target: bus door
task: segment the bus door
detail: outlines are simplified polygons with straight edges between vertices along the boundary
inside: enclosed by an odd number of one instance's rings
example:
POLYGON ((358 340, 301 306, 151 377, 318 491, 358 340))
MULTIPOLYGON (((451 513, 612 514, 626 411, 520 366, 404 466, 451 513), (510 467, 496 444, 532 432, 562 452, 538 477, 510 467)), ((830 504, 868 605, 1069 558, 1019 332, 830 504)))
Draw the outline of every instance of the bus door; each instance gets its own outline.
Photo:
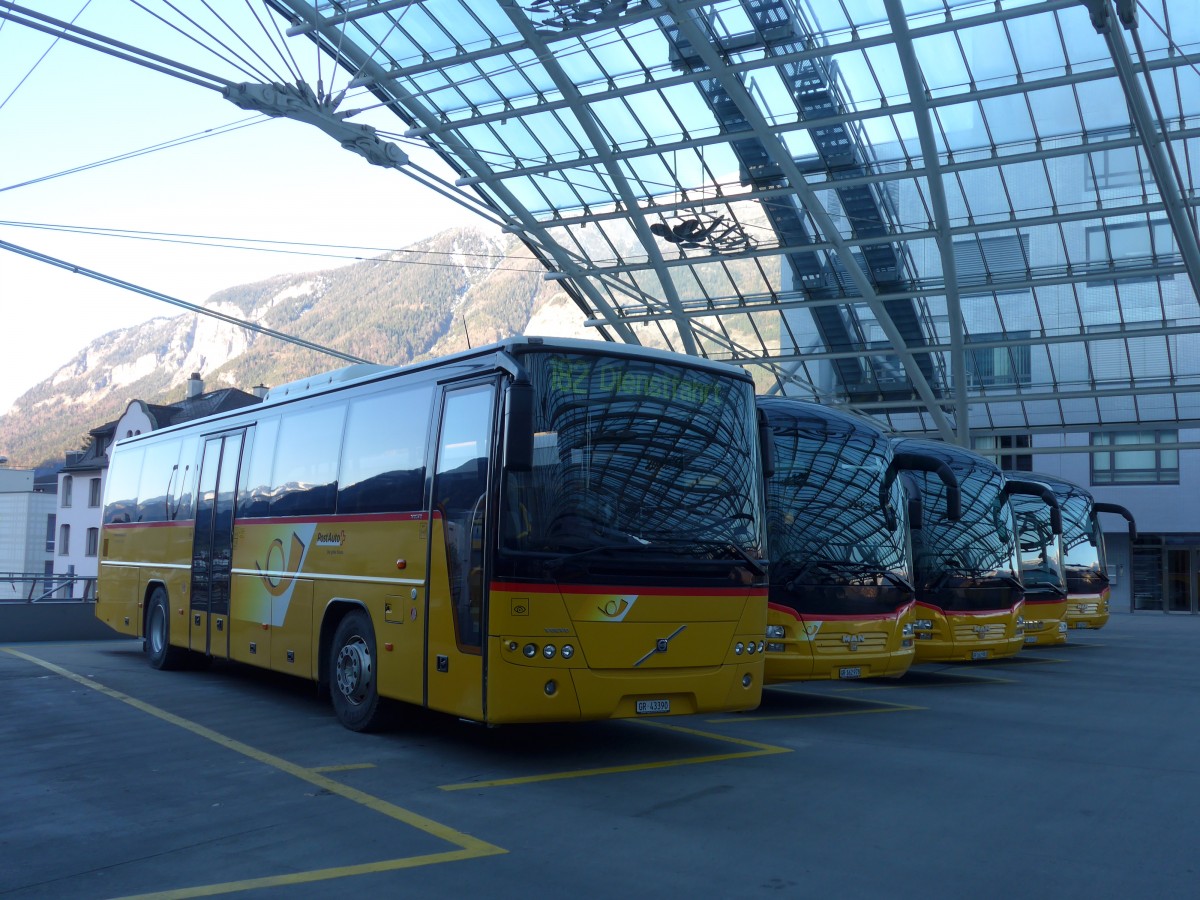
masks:
POLYGON ((231 562, 232 558, 233 516, 238 471, 245 431, 235 432, 205 439, 199 482, 193 543, 190 614, 190 649, 221 658, 228 658, 231 562))
POLYGON ((430 516, 430 550, 426 658, 427 704, 433 708, 480 720, 483 716, 483 647, 486 634, 486 606, 487 574, 485 567, 489 500, 488 481, 489 464, 493 454, 493 419, 496 402, 496 384, 491 381, 445 388, 439 425, 430 516))

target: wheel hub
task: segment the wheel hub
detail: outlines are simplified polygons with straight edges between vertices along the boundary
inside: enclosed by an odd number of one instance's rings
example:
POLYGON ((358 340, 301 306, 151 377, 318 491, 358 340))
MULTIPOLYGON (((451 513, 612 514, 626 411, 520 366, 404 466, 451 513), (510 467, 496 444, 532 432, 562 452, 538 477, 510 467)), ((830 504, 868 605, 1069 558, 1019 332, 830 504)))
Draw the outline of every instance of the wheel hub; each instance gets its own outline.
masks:
POLYGON ((356 705, 362 702, 368 695, 373 679, 373 665, 368 646, 361 638, 353 638, 342 647, 338 656, 336 668, 336 677, 339 689, 348 701, 356 705))

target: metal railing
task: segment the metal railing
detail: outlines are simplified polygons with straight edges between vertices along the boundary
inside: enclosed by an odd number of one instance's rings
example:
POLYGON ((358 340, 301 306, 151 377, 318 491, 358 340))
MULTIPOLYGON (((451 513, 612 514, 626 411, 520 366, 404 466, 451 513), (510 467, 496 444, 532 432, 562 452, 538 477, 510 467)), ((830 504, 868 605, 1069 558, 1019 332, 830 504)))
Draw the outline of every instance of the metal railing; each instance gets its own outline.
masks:
POLYGON ((0 603, 73 602, 94 602, 96 595, 96 577, 59 574, 0 573, 0 603))

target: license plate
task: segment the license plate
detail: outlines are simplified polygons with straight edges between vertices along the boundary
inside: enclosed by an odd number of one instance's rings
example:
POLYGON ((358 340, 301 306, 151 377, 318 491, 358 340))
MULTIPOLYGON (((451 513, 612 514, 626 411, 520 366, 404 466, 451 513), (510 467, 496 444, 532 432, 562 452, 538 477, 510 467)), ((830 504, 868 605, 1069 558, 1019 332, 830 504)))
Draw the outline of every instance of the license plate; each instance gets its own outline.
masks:
POLYGON ((1075 629, 1086 629, 1089 627, 1089 623, 1084 621, 1080 621, 1075 624, 1075 629))
POLYGON ((977 650, 971 652, 971 660, 983 660, 989 658, 989 651, 985 650, 977 650))
POLYGON ((1032 644, 1037 642, 1037 636, 1029 636, 1025 638, 1025 644, 1032 644))
POLYGON ((839 670, 839 679, 856 679, 861 677, 861 667, 841 667, 839 670))
POLYGON ((668 713, 670 710, 670 703, 669 699, 653 699, 651 700, 638 700, 635 707, 637 714, 657 714, 668 713))

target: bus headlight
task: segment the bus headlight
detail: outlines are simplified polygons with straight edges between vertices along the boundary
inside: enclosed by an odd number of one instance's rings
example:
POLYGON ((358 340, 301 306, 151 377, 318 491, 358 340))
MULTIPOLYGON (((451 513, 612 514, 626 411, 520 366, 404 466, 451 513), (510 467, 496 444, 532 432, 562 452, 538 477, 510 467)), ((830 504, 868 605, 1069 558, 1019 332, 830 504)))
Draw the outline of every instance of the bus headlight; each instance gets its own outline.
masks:
POLYGON ((1068 632, 1068 623, 1065 621, 1058 621, 1058 631, 1064 634, 1068 632))
POLYGON ((575 652, 573 646, 569 644, 565 644, 560 651, 562 659, 568 659, 572 658, 575 652))
POLYGON ((766 629, 766 638, 771 639, 782 639, 786 637, 786 630, 784 625, 768 625, 766 629))
POLYGON ((912 625, 915 630, 932 630, 933 626, 932 620, 926 619, 917 619, 913 621, 912 625))
POLYGON ((756 650, 756 645, 754 641, 749 641, 746 647, 747 654, 754 654, 756 650))
POLYGON ((764 652, 765 646, 765 641, 758 641, 758 652, 760 653, 764 652))
POLYGON ((780 653, 785 651, 785 645, 782 643, 768 642, 766 645, 766 652, 780 653))
POLYGON ((744 649, 744 646, 742 642, 737 642, 734 647, 735 655, 741 655, 744 649))
POLYGON ((528 643, 523 648, 523 653, 525 657, 532 658, 536 656, 537 652, 537 646, 533 643, 528 643))
POLYGON ((904 625, 902 629, 902 637, 907 638, 911 638, 914 633, 914 623, 910 622, 904 625))
POLYGON ((547 644, 542 649, 542 655, 547 659, 551 659, 555 656, 557 649, 555 645, 551 644, 547 644))

